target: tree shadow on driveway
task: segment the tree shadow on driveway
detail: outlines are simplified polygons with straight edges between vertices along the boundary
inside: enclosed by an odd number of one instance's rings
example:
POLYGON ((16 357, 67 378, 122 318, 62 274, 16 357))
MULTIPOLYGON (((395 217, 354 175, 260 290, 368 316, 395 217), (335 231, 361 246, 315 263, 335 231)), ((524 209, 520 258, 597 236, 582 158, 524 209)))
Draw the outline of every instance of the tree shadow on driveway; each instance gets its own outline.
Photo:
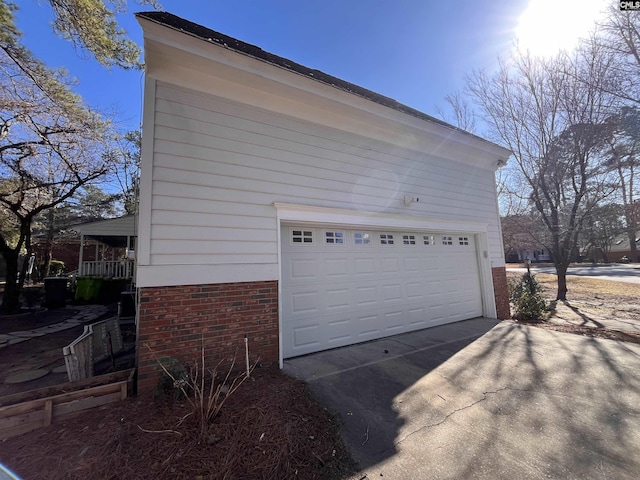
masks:
MULTIPOLYGON (((362 469, 359 478, 416 478, 637 478, 640 462, 636 453, 640 448, 640 439, 635 432, 640 431, 640 346, 550 331, 503 322, 497 325, 486 320, 474 320, 446 326, 459 328, 458 340, 452 337, 445 341, 445 327, 436 327, 415 338, 408 334, 398 341, 413 348, 389 353, 390 358, 343 371, 327 369, 307 380, 314 397, 344 419, 344 439, 362 469), (478 328, 475 339, 464 331, 472 326, 478 328)), ((341 358, 322 358, 326 365, 352 361, 346 352, 341 358)), ((304 372, 312 373, 311 367, 300 364, 304 372)), ((386 339, 388 346, 395 340, 386 339)))

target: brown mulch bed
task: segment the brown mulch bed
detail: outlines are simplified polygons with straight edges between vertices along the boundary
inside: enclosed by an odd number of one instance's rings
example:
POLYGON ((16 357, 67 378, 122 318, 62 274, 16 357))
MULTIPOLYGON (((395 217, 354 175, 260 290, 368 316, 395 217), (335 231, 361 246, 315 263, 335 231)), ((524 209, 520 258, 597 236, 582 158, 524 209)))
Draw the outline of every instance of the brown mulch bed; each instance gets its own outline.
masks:
POLYGON ((227 401, 204 441, 199 438, 197 424, 189 416, 182 424, 178 422, 190 411, 187 403, 161 401, 150 396, 142 396, 91 411, 63 424, 54 425, 0 443, 0 460, 24 479, 191 479, 339 479, 353 472, 354 464, 340 438, 338 421, 310 397, 304 384, 271 368, 255 369, 252 375, 227 401))
POLYGON ((544 329, 580 335, 595 338, 600 338, 640 344, 640 333, 632 332, 626 332, 603 328, 590 327, 575 325, 560 325, 544 321, 542 322, 529 322, 518 320, 511 320, 518 324, 533 326, 544 329))

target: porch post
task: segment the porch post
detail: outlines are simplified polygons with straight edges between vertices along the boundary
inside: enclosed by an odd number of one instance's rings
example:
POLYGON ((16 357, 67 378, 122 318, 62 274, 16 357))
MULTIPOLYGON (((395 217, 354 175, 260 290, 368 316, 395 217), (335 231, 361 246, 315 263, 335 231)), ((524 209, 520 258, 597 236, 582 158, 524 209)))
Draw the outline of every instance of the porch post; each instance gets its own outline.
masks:
POLYGON ((84 236, 81 232, 81 236, 80 241, 81 239, 80 248, 79 259, 78 272, 78 276, 82 276, 83 274, 83 260, 84 240, 84 236))
POLYGON ((131 263, 129 259, 129 251, 131 247, 130 243, 131 239, 131 235, 127 235, 126 239, 125 259, 124 263, 125 269, 125 277, 130 278, 131 276, 131 271, 130 267, 131 263))

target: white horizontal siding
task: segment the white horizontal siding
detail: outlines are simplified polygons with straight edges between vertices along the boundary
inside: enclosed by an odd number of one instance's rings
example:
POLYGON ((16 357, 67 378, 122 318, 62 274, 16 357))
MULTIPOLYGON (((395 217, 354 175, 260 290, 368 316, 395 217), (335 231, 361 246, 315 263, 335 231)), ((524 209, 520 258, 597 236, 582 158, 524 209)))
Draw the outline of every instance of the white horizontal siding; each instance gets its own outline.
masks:
MULTIPOLYGON (((234 228, 221 228, 213 226, 178 226, 152 225, 152 237, 176 240, 189 240, 195 238, 200 240, 209 242, 214 241, 225 241, 240 242, 245 241, 249 238, 259 241, 269 241, 277 242, 277 235, 271 230, 264 229, 234 228)), ((245 226, 249 227, 250 223, 245 226)))
MULTIPOLYGON (((177 254, 173 253, 169 255, 156 254, 152 256, 153 264, 160 265, 232 265, 239 264, 243 265, 266 264, 275 265, 272 254, 263 255, 257 254, 199 254, 195 253, 189 254, 177 254)), ((189 283, 188 281, 183 283, 189 283)))
MULTIPOLYGON (((446 176, 450 176, 450 168, 446 162, 425 163, 424 154, 403 149, 353 135, 346 137, 345 133, 278 116, 278 126, 266 125, 258 122, 265 112, 247 113, 249 121, 224 112, 230 108, 227 102, 217 100, 214 104, 195 94, 188 95, 182 94, 172 101, 158 101, 157 128, 164 126, 175 130, 173 143, 209 147, 211 143, 206 140, 197 142, 197 134, 213 137, 218 150, 236 152, 261 158, 270 158, 299 165, 298 155, 310 157, 315 167, 359 175, 362 167, 392 174, 404 173, 408 174, 413 170, 424 171, 436 176, 439 170, 446 176), (177 102, 188 101, 197 102, 188 106, 177 102), (238 150, 238 141, 245 150, 238 150), (332 139, 331 144, 326 141, 327 135, 332 139), (282 144, 283 139, 287 139, 287 145, 282 144), (212 117, 211 110, 217 113, 212 117)), ((486 193, 493 191, 493 183, 487 185, 478 185, 477 189, 486 193)), ((431 154, 437 154, 438 146, 434 145, 431 154)), ((209 158, 205 152, 204 158, 209 158)))
MULTIPOLYGON (((229 214, 223 215, 198 212, 186 212, 164 211, 157 210, 152 213, 152 225, 187 226, 211 226, 220 229, 228 228, 239 229, 246 229, 250 231, 257 229, 268 229, 273 227, 275 221, 271 218, 251 216, 244 216, 229 214)), ((197 237, 192 238, 197 239, 197 237)))
POLYGON ((489 224, 489 246, 492 257, 500 258, 493 171, 456 163, 437 156, 438 144, 429 152, 418 152, 409 145, 403 148, 172 86, 158 82, 156 90, 150 260, 150 265, 242 265, 245 272, 251 264, 277 264, 278 253, 276 212, 272 202, 286 202, 337 208, 468 221, 483 221, 489 224), (405 195, 417 196, 421 200, 407 208, 403 201, 405 195))
MULTIPOLYGON (((208 146, 199 146, 196 142, 203 139, 193 138, 194 146, 216 159, 216 164, 192 152, 189 158, 184 157, 184 148, 179 152, 168 153, 160 149, 156 155, 156 166, 167 171, 158 170, 155 179, 162 180, 179 172, 190 172, 197 175, 204 174, 212 174, 224 181, 233 179, 248 180, 315 188, 322 184, 322 191, 348 192, 356 189, 360 193, 377 197, 394 198, 402 193, 431 189, 460 188, 460 182, 452 182, 452 178, 439 172, 427 172, 411 169, 405 172, 388 172, 374 169, 364 165, 357 168, 358 173, 343 171, 327 170, 322 159, 315 159, 315 165, 302 155, 295 155, 299 163, 288 163, 270 158, 268 149, 263 148, 262 157, 247 153, 231 152, 220 150, 214 138, 208 146), (181 165, 188 164, 188 171, 181 165), (423 185, 419 184, 419 179, 423 179, 423 185)), ((479 180, 475 178, 466 178, 465 189, 459 196, 448 200, 467 206, 469 202, 491 204, 491 199, 470 187, 479 180)), ((208 180, 203 178, 195 184, 208 185, 208 180)), ((237 189, 245 190, 255 185, 238 186, 237 189)), ((337 162, 334 166, 338 169, 344 162, 337 162)), ((243 145, 238 143, 237 150, 244 150, 243 145)), ((455 207, 455 204, 447 203, 448 208, 455 207)), ((323 193, 319 199, 325 198, 323 193)))
MULTIPOLYGON (((167 180, 194 185, 217 186, 221 182, 235 181, 234 190, 274 193, 281 192, 282 184, 299 186, 305 188, 319 188, 319 192, 310 191, 301 195, 289 194, 305 198, 326 199, 326 192, 357 193, 385 199, 381 204, 387 207, 389 198, 399 198, 408 193, 457 190, 455 195, 449 195, 445 202, 439 201, 443 215, 450 215, 457 206, 466 212, 477 203, 490 208, 494 204, 492 187, 493 173, 466 168, 453 177, 450 162, 434 159, 431 169, 420 168, 425 160, 409 160, 405 166, 397 167, 395 171, 376 169, 366 165, 352 166, 347 156, 331 166, 341 170, 326 170, 327 161, 319 157, 275 151, 265 147, 249 147, 241 142, 234 142, 236 151, 220 150, 220 141, 214 137, 161 127, 156 130, 166 139, 156 144, 156 166, 154 180, 167 180), (275 159, 292 155, 289 163, 275 159), (488 187, 479 174, 484 174, 489 181, 488 187), (246 182, 256 180, 261 184, 261 188, 254 183, 246 182), (208 173, 218 178, 205 178, 208 173)), ((375 199, 362 199, 359 203, 375 206, 375 199)), ((438 205, 437 200, 442 197, 432 196, 433 202, 428 205, 438 205)), ((282 139, 280 145, 285 145, 282 139)))
MULTIPOLYGON (((367 148, 351 146, 343 143, 329 144, 333 148, 317 145, 318 140, 305 133, 283 130, 279 132, 288 137, 275 137, 257 134, 232 126, 220 125, 221 121, 231 124, 228 120, 233 118, 218 114, 213 119, 219 123, 196 122, 165 114, 159 114, 157 127, 166 143, 159 142, 156 147, 157 151, 172 155, 182 155, 185 143, 191 147, 189 153, 193 158, 207 160, 211 158, 208 150, 213 145, 217 151, 226 155, 219 162, 235 165, 253 166, 254 159, 263 159, 273 161, 262 166, 267 170, 282 171, 284 163, 297 171, 306 165, 314 167, 321 178, 330 179, 335 178, 337 173, 359 176, 362 168, 382 174, 396 175, 400 173, 406 176, 414 171, 426 173, 445 183, 449 181, 450 168, 445 161, 429 164, 424 164, 424 158, 415 152, 402 158, 375 150, 370 139, 367 148), (281 143, 286 138, 287 144, 281 143), (300 156, 305 158, 301 163, 300 156), (301 142, 309 139, 309 143, 301 142), (340 151, 335 148, 345 149, 340 151)), ((485 185, 480 185, 479 191, 489 192, 485 185)))
POLYGON ((151 244, 151 249, 154 253, 166 255, 187 252, 192 255, 210 255, 214 254, 229 255, 271 254, 274 248, 277 248, 277 242, 255 241, 244 241, 238 242, 218 240, 219 241, 208 241, 193 238, 186 240, 182 239, 178 241, 174 240, 162 240, 152 239, 151 244), (179 247, 178 251, 176 248, 177 244, 179 247))

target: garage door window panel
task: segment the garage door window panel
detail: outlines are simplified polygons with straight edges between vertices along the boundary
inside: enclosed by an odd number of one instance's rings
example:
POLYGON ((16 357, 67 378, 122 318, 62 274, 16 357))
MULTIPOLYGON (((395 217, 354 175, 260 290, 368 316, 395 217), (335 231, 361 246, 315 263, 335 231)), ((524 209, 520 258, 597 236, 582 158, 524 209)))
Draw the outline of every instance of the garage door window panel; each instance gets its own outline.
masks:
POLYGON ((344 245, 345 236, 344 232, 340 231, 325 231, 325 244, 330 245, 344 245))
POLYGON ((357 245, 371 245, 371 234, 368 232, 354 232, 354 244, 357 245))
POLYGON ((291 234, 290 238, 293 245, 314 245, 314 231, 306 229, 291 229, 291 234))
POLYGON ((435 245, 435 240, 433 235, 423 235, 423 244, 426 245, 435 245))
POLYGON ((381 233, 379 236, 381 246, 382 245, 394 245, 394 235, 389 233, 381 233))
POLYGON ((416 245, 416 235, 414 234, 405 234, 402 236, 403 240, 403 245, 416 245))

